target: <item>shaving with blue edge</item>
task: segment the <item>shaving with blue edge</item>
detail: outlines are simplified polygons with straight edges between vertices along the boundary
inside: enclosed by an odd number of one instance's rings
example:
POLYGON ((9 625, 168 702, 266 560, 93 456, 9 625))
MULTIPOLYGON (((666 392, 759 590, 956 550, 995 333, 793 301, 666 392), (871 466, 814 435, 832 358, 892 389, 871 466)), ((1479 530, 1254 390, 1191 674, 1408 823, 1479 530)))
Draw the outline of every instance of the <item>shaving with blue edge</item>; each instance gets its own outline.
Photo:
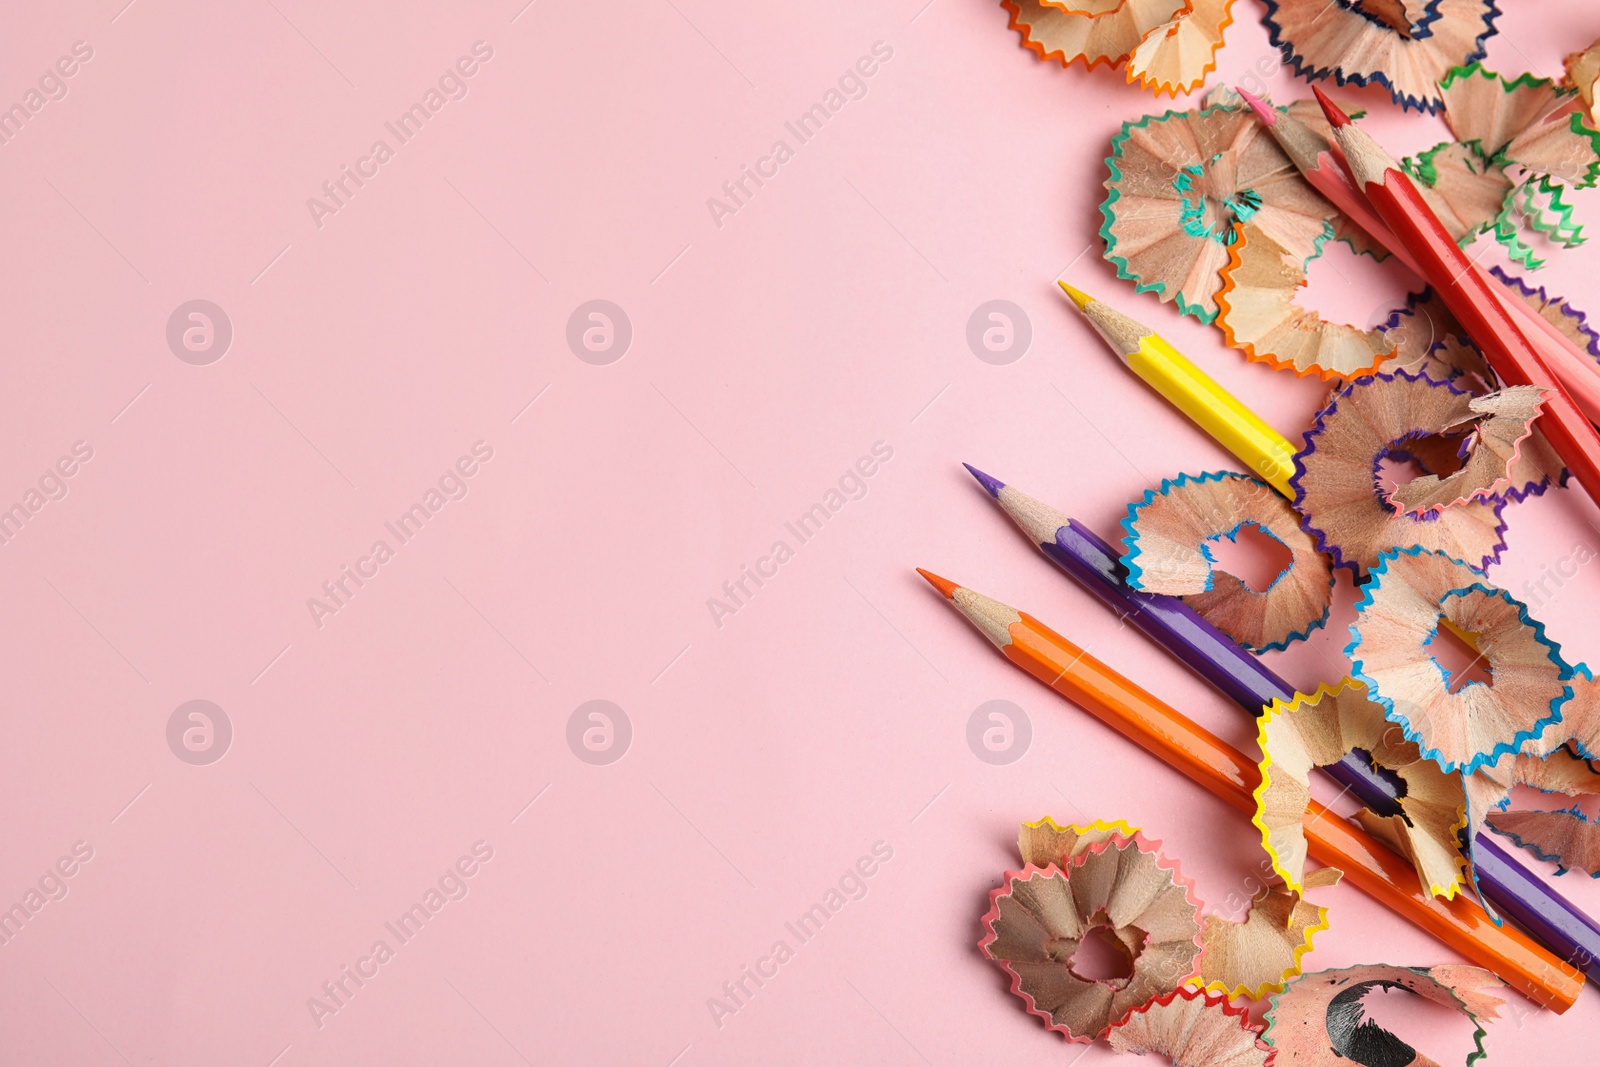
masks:
POLYGON ((1415 547, 1384 552, 1363 590, 1347 651, 1354 676, 1366 684, 1373 698, 1385 707, 1388 718, 1445 770, 1469 773, 1516 750, 1561 718, 1561 706, 1570 698, 1572 670, 1562 658, 1560 649, 1518 599, 1488 583, 1468 565, 1441 553, 1415 547), (1485 664, 1493 684, 1472 679, 1458 685, 1430 648, 1446 627, 1469 641, 1485 664))
POLYGON ((1333 575, 1329 561, 1299 525, 1298 516, 1288 502, 1260 480, 1230 472, 1214 472, 1168 479, 1131 506, 1124 521, 1126 554, 1121 558, 1133 587, 1149 592, 1180 596, 1207 621, 1253 651, 1284 648, 1325 624, 1330 609, 1333 575), (1255 528, 1288 550, 1290 561, 1265 589, 1256 590, 1234 575, 1219 569, 1209 545, 1222 537, 1235 541, 1246 526, 1255 528))

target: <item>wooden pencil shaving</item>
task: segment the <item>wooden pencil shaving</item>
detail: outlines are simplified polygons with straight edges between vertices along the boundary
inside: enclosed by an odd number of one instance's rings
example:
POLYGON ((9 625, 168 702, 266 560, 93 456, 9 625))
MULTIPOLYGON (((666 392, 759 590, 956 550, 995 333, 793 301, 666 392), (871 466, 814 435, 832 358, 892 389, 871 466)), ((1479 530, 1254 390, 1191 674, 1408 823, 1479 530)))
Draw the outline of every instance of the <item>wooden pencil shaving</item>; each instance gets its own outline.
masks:
POLYGON ((1527 74, 1509 80, 1474 63, 1449 71, 1439 85, 1446 123, 1459 141, 1473 144, 1485 160, 1516 165, 1533 175, 1546 175, 1577 187, 1591 185, 1600 173, 1600 143, 1595 132, 1582 123, 1575 91, 1559 87, 1553 80, 1527 74))
POLYGON ((1390 720, 1400 725, 1408 739, 1418 742, 1424 757, 1438 763, 1443 770, 1471 772, 1519 748, 1561 715, 1560 706, 1571 695, 1566 681, 1572 673, 1540 626, 1510 594, 1489 585, 1467 565, 1442 553, 1413 549, 1387 551, 1372 573, 1356 609, 1348 653, 1355 677, 1365 683, 1371 697, 1383 705, 1390 720), (1491 682, 1469 681, 1452 692, 1446 672, 1429 648, 1446 626, 1470 639, 1490 675, 1491 682))
MULTIPOLYGON (((1382 374, 1405 370, 1412 377, 1423 376, 1437 382, 1451 382, 1484 394, 1498 389, 1496 377, 1458 323, 1430 288, 1408 296, 1406 306, 1395 311, 1380 329, 1395 343, 1395 351, 1379 366, 1382 374)), ((1600 337, 1589 327, 1585 316, 1562 298, 1549 295, 1544 288, 1533 285, 1495 265, 1488 273, 1564 335, 1574 346, 1600 361, 1600 337)), ((1535 422, 1533 432, 1521 444, 1506 473, 1505 484, 1488 494, 1517 501, 1564 480, 1564 466, 1535 422)), ((1447 472, 1459 469, 1462 446, 1470 443, 1453 436, 1430 435, 1413 438, 1389 451, 1390 458, 1415 460, 1425 472, 1447 472)), ((1387 499, 1394 506, 1398 500, 1391 494, 1387 499)))
POLYGON ((1129 507, 1123 561, 1130 585, 1146 591, 1180 596, 1212 625, 1253 650, 1281 649, 1325 623, 1329 611, 1333 579, 1331 563, 1302 529, 1293 507, 1262 481, 1224 471, 1170 479, 1129 507), (1216 568, 1208 544, 1222 538, 1235 539, 1246 525, 1260 530, 1290 551, 1290 562, 1265 591, 1254 591, 1238 577, 1216 568))
POLYGON ((1534 259, 1532 246, 1524 241, 1521 232, 1524 227, 1544 236, 1550 244, 1571 249, 1585 242, 1582 224, 1576 220, 1574 206, 1565 200, 1565 187, 1547 176, 1527 177, 1509 196, 1494 226, 1496 238, 1507 244, 1509 258, 1535 269, 1544 262, 1534 259))
POLYGON ((1216 320, 1230 346, 1242 350, 1249 359, 1327 379, 1356 377, 1374 370, 1394 349, 1394 342, 1383 332, 1330 321, 1295 303, 1296 294, 1306 283, 1305 266, 1255 226, 1243 223, 1221 275, 1222 285, 1216 299, 1220 311, 1216 320))
MULTIPOLYGON (((1535 423, 1529 436, 1522 440, 1501 476, 1496 466, 1482 468, 1497 479, 1489 492, 1476 494, 1476 498, 1486 503, 1496 500, 1510 503, 1539 493, 1552 484, 1564 484, 1566 471, 1558 455, 1535 423)), ((1442 481, 1455 475, 1435 472, 1461 472, 1464 452, 1472 448, 1475 438, 1470 434, 1429 434, 1408 439, 1386 451, 1387 457, 1398 462, 1411 462, 1427 477, 1442 481)), ((1482 363, 1474 346, 1451 338, 1423 361, 1430 377, 1435 370, 1441 372, 1440 380, 1472 381, 1479 375, 1460 369, 1455 379, 1444 377, 1448 369, 1482 363)), ((1412 517, 1432 518, 1440 506, 1428 501, 1408 510, 1401 501, 1413 495, 1421 502, 1420 488, 1398 495, 1402 485, 1386 481, 1385 500, 1394 509, 1411 511, 1412 517)), ((1456 484, 1469 485, 1477 476, 1461 477, 1456 484)))
POLYGON ((1058 10, 1066 14, 1095 17, 1113 13, 1123 8, 1128 0, 1041 0, 1042 5, 1058 10))
POLYGON ((1181 989, 1136 1008, 1112 1027, 1106 1040, 1117 1053, 1156 1053, 1167 1058, 1176 1067, 1264 1067, 1271 1062, 1271 1049, 1260 1038, 1260 1030, 1250 1022, 1248 1015, 1224 998, 1189 989, 1181 989))
MULTIPOLYGON (((1452 426, 1471 396, 1450 385, 1401 370, 1356 380, 1335 393, 1306 436, 1306 446, 1296 457, 1296 473, 1291 480, 1304 527, 1337 564, 1365 573, 1377 565, 1380 554, 1392 547, 1438 549, 1481 570, 1497 559, 1503 546, 1502 499, 1477 500, 1421 517, 1406 514, 1387 500, 1389 493, 1377 473, 1385 459, 1410 459, 1422 467, 1431 457, 1417 449, 1418 441, 1452 426)), ((1423 467, 1427 474, 1448 474, 1448 469, 1423 467)))
POLYGON ((1600 877, 1600 825, 1591 819, 1577 806, 1555 811, 1536 810, 1489 813, 1487 822, 1492 829, 1510 838, 1542 859, 1557 864, 1557 875, 1576 869, 1595 877, 1600 877))
POLYGON ((1562 720, 1552 723, 1515 753, 1508 754, 1465 779, 1472 831, 1486 824, 1544 859, 1559 864, 1558 874, 1573 868, 1600 877, 1600 828, 1577 806, 1580 798, 1600 793, 1600 774, 1589 760, 1600 748, 1600 688, 1587 667, 1579 664, 1570 680, 1573 695, 1562 707, 1562 720), (1572 805, 1558 810, 1508 810, 1515 786, 1527 786, 1572 805))
POLYGON ((1049 816, 1035 822, 1022 824, 1019 831, 1018 848, 1022 863, 1042 868, 1053 866, 1064 868, 1089 848, 1115 838, 1133 839, 1140 831, 1121 821, 1108 822, 1098 821, 1085 825, 1060 826, 1049 816))
MULTIPOLYGON (((1284 982, 1300 971, 1300 959, 1313 948, 1313 936, 1327 927, 1326 910, 1303 899, 1301 892, 1276 883, 1259 890, 1243 920, 1233 922, 1214 915, 1206 916, 1200 938, 1205 950, 1199 956, 1198 982, 1207 989, 1230 996, 1259 997, 1282 988, 1284 982)), ((1088 854, 1131 841, 1159 857, 1160 843, 1149 841, 1139 830, 1121 821, 1062 826, 1047 818, 1021 825, 1018 846, 1026 869, 1070 870, 1088 854)), ((1335 868, 1322 868, 1306 875, 1302 889, 1336 885, 1342 874, 1335 868)), ((1136 939, 1131 933, 1112 931, 1132 953, 1136 939)))
POLYGON ((1383 85, 1402 108, 1435 111, 1442 105, 1437 83, 1451 68, 1480 58, 1498 10, 1492 0, 1365 0, 1360 3, 1324 0, 1266 0, 1266 23, 1272 44, 1283 49, 1290 67, 1311 81, 1332 77, 1340 84, 1383 85))
POLYGON ((1497 1018, 1503 999, 1487 991, 1503 989, 1505 983, 1487 970, 1462 965, 1422 969, 1375 964, 1304 974, 1271 1000, 1266 1016, 1265 1042, 1274 1048, 1276 1067, 1328 1067, 1333 1064, 1353 1063, 1369 1067, 1435 1064, 1366 1017, 1361 1000, 1376 989, 1400 989, 1461 1012, 1473 1023, 1476 1053, 1469 1057, 1469 1063, 1483 1056, 1484 1020, 1497 1018))
POLYGON ((1600 335, 1587 323, 1587 316, 1564 298, 1550 294, 1542 286, 1536 286, 1496 265, 1489 268, 1489 273, 1558 330, 1574 347, 1600 362, 1600 335))
MULTIPOLYGON (((1580 663, 1569 681, 1574 695, 1562 706, 1562 719, 1549 725, 1515 752, 1509 753, 1463 777, 1468 819, 1467 832, 1469 863, 1476 887, 1477 839, 1492 814, 1505 810, 1511 804, 1513 788, 1525 785, 1544 792, 1572 797, 1598 791, 1600 776, 1584 757, 1586 743, 1594 742, 1600 731, 1600 690, 1595 686, 1587 667, 1580 663)), ((1487 913, 1499 921, 1497 914, 1481 892, 1477 894, 1487 913)))
POLYGON ((1597 107, 1597 89, 1600 85, 1600 40, 1596 42, 1583 51, 1572 53, 1564 59, 1565 75, 1563 84, 1577 93, 1590 123, 1600 128, 1600 111, 1597 107))
MULTIPOLYGON (((1208 990, 1233 997, 1260 998, 1283 988, 1284 983, 1301 972, 1301 958, 1313 948, 1313 935, 1327 928, 1327 910, 1304 899, 1303 894, 1278 883, 1261 889, 1251 903, 1249 912, 1237 923, 1212 915, 1206 917, 1201 937, 1205 950, 1200 959, 1200 983, 1208 990)), ((1324 868, 1305 877, 1306 889, 1335 884, 1341 875, 1337 869, 1324 868)))
POLYGON ((1453 240, 1464 246, 1479 234, 1491 229, 1502 214, 1515 185, 1504 164, 1485 159, 1474 144, 1446 142, 1404 163, 1405 168, 1418 182, 1418 188, 1453 240))
POLYGON ((1522 446, 1533 432, 1533 421, 1541 411, 1545 390, 1535 386, 1513 386, 1485 396, 1473 396, 1466 399, 1467 411, 1456 416, 1455 421, 1439 429, 1456 433, 1469 430, 1461 446, 1464 461, 1458 470, 1448 475, 1423 474, 1393 489, 1388 501, 1415 517, 1502 493, 1512 487, 1511 477, 1522 446))
POLYGON ((1482 229, 1490 229, 1514 261, 1534 270, 1543 265, 1524 231, 1539 232, 1556 245, 1571 247, 1583 242, 1582 230, 1564 196, 1566 186, 1586 187, 1600 177, 1600 134, 1585 123, 1576 92, 1528 74, 1509 80, 1474 63, 1451 70, 1439 83, 1447 122, 1458 141, 1426 155, 1412 168, 1429 182, 1428 192, 1453 234, 1462 244, 1482 229))
MULTIPOLYGON (((1126 60, 1147 34, 1189 10, 1191 0, 1123 0, 1098 14, 1071 12, 1046 0, 1002 0, 1002 5, 1010 14, 1010 27, 1020 33, 1023 45, 1044 60, 1053 60, 1065 67, 1079 62, 1091 69, 1101 65, 1114 66, 1126 60)), ((1106 5, 1079 0, 1068 0, 1068 6, 1099 10, 1106 5)))
POLYGON ((1232 21, 1232 0, 1193 0, 1193 9, 1150 31, 1129 57, 1127 76, 1130 82, 1136 80, 1145 88, 1153 90, 1157 96, 1191 92, 1200 86, 1216 65, 1216 54, 1223 42, 1223 32, 1232 21))
POLYGON ((1028 1010, 1073 1041, 1094 1041, 1131 1009, 1180 987, 1192 974, 1200 952, 1198 910, 1188 882, 1138 835, 1130 839, 1117 835, 1084 850, 1064 868, 1026 866, 1022 872, 1009 872, 1003 885, 992 893, 980 949, 1011 975, 1012 992, 1023 998, 1028 1010), (1126 955, 1130 972, 1127 977, 1094 979, 1081 976, 1072 969, 1076 952, 1097 927, 1110 933, 1126 955))
MULTIPOLYGON (((1563 706, 1560 720, 1545 727, 1542 732, 1523 746, 1518 755, 1539 759, 1568 750, 1583 761, 1600 760, 1600 682, 1596 682, 1589 667, 1581 663, 1574 666, 1573 676, 1568 680, 1573 694, 1563 706)), ((1557 780, 1541 776, 1549 772, 1536 772, 1525 782, 1548 792, 1588 792, 1594 790, 1578 790, 1546 784, 1557 780)), ((1570 781, 1577 783, 1588 782, 1587 775, 1573 771, 1570 781)), ((1590 549, 1586 555, 1578 556, 1576 562, 1580 564, 1595 557, 1590 549)), ((1527 776, 1530 772, 1522 769, 1521 774, 1527 776)))
POLYGON ((1353 752, 1363 752, 1374 764, 1396 774, 1405 785, 1400 814, 1384 816, 1366 810, 1357 815, 1364 828, 1409 858, 1430 895, 1453 897, 1460 885, 1463 862, 1456 834, 1466 823, 1465 802, 1459 777, 1442 772, 1385 717, 1385 708, 1370 699, 1363 684, 1347 679, 1334 688, 1322 687, 1310 696, 1300 695, 1291 703, 1274 702, 1260 721, 1261 783, 1255 791, 1257 806, 1253 819, 1276 872, 1291 889, 1302 889, 1307 855, 1304 821, 1311 801, 1310 770, 1331 765, 1353 752))
POLYGON ((1408 294, 1406 305, 1395 310, 1379 329, 1393 345, 1393 351, 1378 367, 1379 372, 1390 373, 1402 370, 1440 382, 1464 378, 1466 386, 1487 390, 1494 379, 1483 357, 1467 338, 1464 330, 1432 288, 1426 288, 1419 293, 1408 294))
POLYGON ((1293 256, 1308 259, 1327 237, 1334 210, 1302 177, 1247 109, 1217 107, 1191 112, 1171 112, 1126 123, 1112 142, 1106 200, 1101 204, 1105 258, 1117 266, 1120 277, 1136 280, 1139 291, 1151 291, 1202 321, 1211 322, 1217 312, 1216 297, 1237 222, 1250 222, 1293 256))
MULTIPOLYGON (((1368 255, 1379 261, 1387 259, 1392 254, 1387 248, 1345 214, 1335 211, 1328 217, 1334 239, 1346 243, 1355 253, 1368 255)), ((1300 98, 1276 109, 1307 127, 1314 136, 1327 140, 1331 134, 1331 128, 1318 102, 1313 98, 1300 98)), ((1206 94, 1203 106, 1244 107, 1246 102, 1231 86, 1221 85, 1206 94)), ((1341 108, 1353 118, 1359 118, 1367 113, 1355 103, 1340 101, 1341 108)))

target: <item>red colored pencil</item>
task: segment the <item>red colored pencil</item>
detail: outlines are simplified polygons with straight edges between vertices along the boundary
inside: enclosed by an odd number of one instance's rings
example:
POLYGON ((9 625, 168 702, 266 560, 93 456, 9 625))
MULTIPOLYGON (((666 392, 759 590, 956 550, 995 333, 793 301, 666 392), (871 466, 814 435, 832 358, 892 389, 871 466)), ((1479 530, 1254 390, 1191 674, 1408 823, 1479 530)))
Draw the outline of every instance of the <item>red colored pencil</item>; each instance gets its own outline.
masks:
POLYGON ((1502 303, 1496 290, 1452 239, 1408 175, 1403 172, 1396 161, 1321 92, 1313 86, 1357 185, 1384 223, 1408 249, 1423 275, 1470 335, 1500 379, 1509 385, 1537 385, 1549 391, 1539 423, 1549 441, 1590 498, 1600 505, 1600 436, 1539 356, 1535 348, 1502 303))
MULTIPOLYGON (((1311 128, 1292 115, 1281 113, 1245 90, 1237 89, 1271 135, 1312 186, 1370 236, 1420 276, 1422 272, 1410 252, 1376 213, 1354 184, 1342 156, 1311 128)), ((1542 358, 1591 422, 1600 423, 1600 366, 1579 349, 1551 323, 1503 287, 1495 286, 1501 303, 1517 321, 1542 358)), ((1482 267, 1473 262, 1472 270, 1486 275, 1482 267)))

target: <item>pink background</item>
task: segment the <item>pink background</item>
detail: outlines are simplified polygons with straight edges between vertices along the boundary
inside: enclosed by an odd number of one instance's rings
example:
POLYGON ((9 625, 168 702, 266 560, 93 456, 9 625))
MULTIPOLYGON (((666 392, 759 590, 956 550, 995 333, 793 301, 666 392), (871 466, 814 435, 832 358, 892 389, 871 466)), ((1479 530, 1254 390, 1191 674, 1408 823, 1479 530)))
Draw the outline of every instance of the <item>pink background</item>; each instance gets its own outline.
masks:
MULTIPOLYGON (((1122 120, 1164 107, 1113 72, 1048 67, 1020 48, 999 6, 978 0, 781 5, 675 0, 408 5, 75 0, 14 13, 0 41, 0 101, 15 101, 79 39, 94 55, 0 153, 7 350, 0 404, 0 505, 16 503, 77 440, 94 455, 0 552, 7 696, 0 774, 0 903, 17 901, 79 840, 93 856, 0 952, 0 1059, 9 1063, 826 1063, 1107 1062, 1029 1019, 974 947, 987 893, 1011 864, 1020 819, 1124 817, 1163 841, 1212 902, 1239 888, 1259 858, 1244 821, 1003 664, 910 570, 918 563, 1029 609, 1242 746, 1254 736, 1246 719, 1035 557, 956 465, 970 460, 1111 534, 1126 502, 1165 475, 1233 465, 1115 365, 1052 288, 1065 275, 1152 322, 1293 436, 1304 430, 1321 390, 1237 358, 1214 333, 1113 281, 1094 237, 1107 142, 1122 120), (494 50, 454 100, 319 229, 306 205, 479 40, 494 50), (479 440, 494 450, 466 487, 320 628, 306 605, 479 440), (741 609, 716 625, 708 601, 881 440, 893 459, 741 609), (880 840, 894 852, 851 903, 719 1027, 706 1004, 880 840), (893 52, 850 103, 719 228, 706 204, 880 40, 893 52), (466 887, 319 1028, 306 1002, 376 940, 480 839, 494 850, 466 887), (980 362, 964 340, 968 315, 989 299, 1014 300, 1032 319, 1032 347, 1009 366, 980 362), (1032 718, 1032 748, 1008 767, 977 760, 964 737, 974 707, 1011 699, 1032 718), (220 304, 235 330, 224 359, 194 367, 168 349, 167 317, 193 298, 220 304), (567 348, 567 317, 593 298, 625 308, 634 338, 619 362, 590 366, 567 348), (596 697, 624 708, 634 735, 622 760, 594 767, 568 750, 568 716, 596 697), (165 740, 174 708, 213 700, 233 723, 232 748, 208 767, 180 762, 165 740)), ((1377 961, 1430 966, 1450 954, 1349 889, 1336 888, 1311 968, 1377 961)), ((1595 508, 1570 489, 1515 509, 1500 581, 1515 592, 1581 543, 1600 547, 1595 508)), ((1562 54, 1600 35, 1600 15, 1530 0, 1509 6, 1488 62, 1504 72, 1557 71, 1562 54)), ((1501 1062, 1554 1062, 1593 1039, 1600 999, 1589 992, 1564 1019, 1516 1001, 1490 1038, 1501 1062)), ((1399 300, 1408 278, 1337 249, 1311 270, 1316 302, 1365 322, 1399 300)), ((1587 567, 1537 610, 1576 660, 1589 656, 1600 571, 1587 567)), ((1274 663, 1305 688, 1341 675, 1347 586, 1330 628, 1274 663)), ((1254 0, 1240 0, 1216 82, 1275 65, 1254 0)), ((1438 119, 1399 119, 1377 94, 1350 91, 1394 148, 1413 152, 1447 136, 1438 119)), ((1542 281, 1593 307, 1600 247, 1556 254, 1542 281)), ((1569 875, 1560 888, 1599 909, 1597 886, 1569 875)), ((1579 218, 1600 225, 1600 194, 1577 194, 1579 218)), ((1267 81, 1284 97, 1304 88, 1282 73, 1267 81)), ((1459 1025, 1431 1053, 1461 1049, 1459 1025)))

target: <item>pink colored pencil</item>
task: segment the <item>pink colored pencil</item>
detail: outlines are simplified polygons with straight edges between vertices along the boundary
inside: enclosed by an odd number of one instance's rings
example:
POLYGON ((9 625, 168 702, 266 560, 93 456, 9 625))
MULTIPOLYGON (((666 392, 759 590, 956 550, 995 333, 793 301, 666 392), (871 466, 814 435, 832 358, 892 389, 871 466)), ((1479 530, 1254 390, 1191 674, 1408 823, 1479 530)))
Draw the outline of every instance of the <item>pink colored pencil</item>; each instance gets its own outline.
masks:
MULTIPOLYGON (((1279 111, 1246 90, 1236 89, 1310 184, 1341 211, 1420 277, 1423 273, 1410 252, 1379 217, 1354 184, 1341 153, 1302 121, 1279 111)), ((1515 317, 1550 368, 1591 422, 1600 423, 1600 366, 1576 349, 1565 335, 1530 307, 1490 278, 1502 306, 1515 317)), ((1487 276, 1486 272, 1474 262, 1472 271, 1487 276)))

